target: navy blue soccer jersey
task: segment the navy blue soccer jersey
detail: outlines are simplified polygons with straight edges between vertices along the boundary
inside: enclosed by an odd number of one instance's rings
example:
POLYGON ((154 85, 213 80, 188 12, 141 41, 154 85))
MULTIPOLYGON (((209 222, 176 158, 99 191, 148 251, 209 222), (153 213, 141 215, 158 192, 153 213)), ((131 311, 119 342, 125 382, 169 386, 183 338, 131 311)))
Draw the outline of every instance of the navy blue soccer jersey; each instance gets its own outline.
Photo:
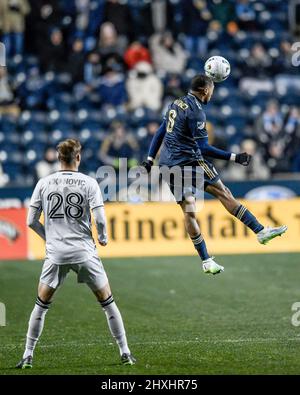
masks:
POLYGON ((197 140, 208 137, 206 129, 206 117, 202 107, 202 103, 193 94, 189 93, 187 95, 175 100, 169 106, 165 116, 166 134, 165 134, 160 155, 159 165, 164 165, 171 166, 188 164, 199 160, 203 160, 202 154, 197 143, 197 140))

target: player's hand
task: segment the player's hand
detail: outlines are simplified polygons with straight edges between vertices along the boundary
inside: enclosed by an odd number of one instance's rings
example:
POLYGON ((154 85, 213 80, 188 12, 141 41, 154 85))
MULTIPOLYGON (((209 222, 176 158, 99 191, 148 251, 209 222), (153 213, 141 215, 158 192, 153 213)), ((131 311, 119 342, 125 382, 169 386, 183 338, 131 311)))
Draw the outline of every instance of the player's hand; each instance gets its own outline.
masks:
POLYGON ((146 160, 141 163, 141 166, 145 168, 148 174, 149 172, 150 174, 151 169, 153 165, 153 161, 149 159, 146 160))
POLYGON ((245 152, 244 153, 236 154, 235 162, 240 164, 244 166, 248 166, 252 158, 252 156, 245 152))

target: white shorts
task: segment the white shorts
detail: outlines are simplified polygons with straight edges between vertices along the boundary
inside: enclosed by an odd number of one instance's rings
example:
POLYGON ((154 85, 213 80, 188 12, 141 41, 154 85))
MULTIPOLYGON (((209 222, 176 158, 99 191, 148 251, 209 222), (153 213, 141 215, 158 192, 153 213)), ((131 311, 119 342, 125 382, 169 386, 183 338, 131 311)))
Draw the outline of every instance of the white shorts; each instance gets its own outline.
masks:
POLYGON ((63 283, 69 271, 72 270, 77 273, 77 277, 78 283, 85 283, 94 291, 102 289, 108 283, 108 279, 105 271, 101 261, 98 256, 94 256, 88 261, 83 263, 75 264, 56 264, 52 263, 47 259, 45 260, 40 278, 40 282, 47 285, 52 288, 56 289, 63 283))

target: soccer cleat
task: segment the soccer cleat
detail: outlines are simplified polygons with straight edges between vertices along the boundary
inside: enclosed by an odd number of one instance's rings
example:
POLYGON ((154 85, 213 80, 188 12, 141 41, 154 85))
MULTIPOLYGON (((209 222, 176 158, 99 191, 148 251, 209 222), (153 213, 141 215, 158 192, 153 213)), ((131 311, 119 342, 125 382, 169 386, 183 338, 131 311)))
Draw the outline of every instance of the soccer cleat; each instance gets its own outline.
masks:
POLYGON ((214 257, 211 257, 205 260, 204 260, 202 265, 204 273, 208 274, 212 274, 214 275, 220 273, 224 271, 224 267, 218 264, 214 261, 214 257))
POLYGON ((266 227, 260 231, 257 235, 257 238, 260 244, 266 244, 271 240, 276 237, 281 235, 286 232, 287 228, 286 224, 282 226, 273 228, 271 227, 266 227))
POLYGON ((16 366, 17 369, 28 369, 32 368, 33 362, 32 364, 33 359, 32 356, 27 356, 29 357, 23 358, 21 360, 16 366))
POLYGON ((136 362, 136 360, 132 354, 123 353, 121 357, 121 363, 124 365, 134 365, 136 362))

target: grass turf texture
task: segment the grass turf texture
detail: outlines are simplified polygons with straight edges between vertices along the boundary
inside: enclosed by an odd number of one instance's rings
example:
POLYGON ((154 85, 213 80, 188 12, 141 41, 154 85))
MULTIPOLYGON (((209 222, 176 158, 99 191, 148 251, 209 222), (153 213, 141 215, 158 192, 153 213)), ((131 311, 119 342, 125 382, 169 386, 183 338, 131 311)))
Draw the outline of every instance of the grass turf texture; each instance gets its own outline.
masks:
POLYGON ((220 374, 300 374, 299 346, 300 342, 300 329, 291 325, 291 305, 300 300, 299 273, 300 254, 276 254, 267 255, 218 256, 218 261, 225 266, 225 273, 217 276, 204 275, 196 257, 143 258, 139 259, 106 259, 104 262, 115 297, 124 319, 132 352, 138 359, 138 364, 130 367, 120 365, 117 348, 109 334, 104 314, 88 288, 77 284, 75 274, 71 273, 58 293, 46 319, 44 331, 35 353, 33 370, 19 371, 12 369, 22 355, 27 323, 36 295, 36 286, 40 273, 42 262, 0 262, 0 301, 6 303, 7 317, 7 327, 0 327, 0 374, 220 374))

